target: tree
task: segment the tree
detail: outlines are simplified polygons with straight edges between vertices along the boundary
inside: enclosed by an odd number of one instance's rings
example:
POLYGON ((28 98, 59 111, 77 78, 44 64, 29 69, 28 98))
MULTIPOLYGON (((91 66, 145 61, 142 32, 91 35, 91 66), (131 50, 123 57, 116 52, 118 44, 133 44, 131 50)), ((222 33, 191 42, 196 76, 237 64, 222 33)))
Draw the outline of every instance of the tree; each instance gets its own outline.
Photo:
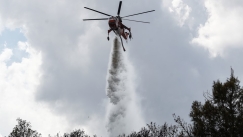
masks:
POLYGON ((190 137, 191 133, 191 127, 178 117, 177 117, 174 115, 173 114, 175 121, 176 121, 178 125, 172 125, 170 126, 166 123, 163 124, 165 125, 160 126, 155 123, 151 122, 150 124, 147 124, 147 127, 143 127, 140 131, 136 132, 132 132, 132 133, 126 136, 125 134, 117 136, 120 137, 186 137, 190 137))
POLYGON ((193 101, 190 116, 193 123, 193 134, 198 137, 209 136, 214 137, 218 136, 225 137, 235 137, 242 136, 243 134, 243 90, 240 86, 240 81, 234 75, 233 69, 231 69, 231 76, 227 79, 225 83, 223 83, 218 80, 213 82, 212 93, 207 92, 205 96, 205 105, 198 101, 193 101))
POLYGON ((18 125, 17 125, 12 129, 14 130, 10 133, 9 137, 41 137, 41 133, 40 135, 37 131, 31 129, 31 124, 25 120, 23 120, 19 118, 16 120, 18 121, 18 125))
MULTIPOLYGON (((91 137, 88 135, 86 135, 84 130, 82 130, 78 129, 73 131, 69 134, 70 133, 64 133, 63 137, 91 137)), ((92 136, 95 137, 96 137, 96 135, 92 136)))
POLYGON ((78 129, 79 130, 75 130, 70 133, 70 137, 89 137, 89 136, 85 134, 85 131, 78 129))

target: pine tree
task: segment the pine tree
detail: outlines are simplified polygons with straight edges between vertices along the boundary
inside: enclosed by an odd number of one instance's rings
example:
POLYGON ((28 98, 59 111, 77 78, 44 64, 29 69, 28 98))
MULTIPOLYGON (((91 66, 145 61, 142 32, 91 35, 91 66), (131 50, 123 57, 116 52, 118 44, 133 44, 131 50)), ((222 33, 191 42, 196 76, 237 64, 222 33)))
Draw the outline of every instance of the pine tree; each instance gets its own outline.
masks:
POLYGON ((193 135, 200 137, 210 136, 214 137, 218 136, 225 137, 237 137, 243 135, 243 90, 240 86, 240 81, 234 75, 233 69, 231 69, 231 76, 227 79, 225 83, 223 83, 218 80, 213 82, 212 93, 207 92, 205 98, 206 100, 205 105, 198 101, 194 101, 192 105, 192 109, 190 115, 191 119, 193 123, 193 135))

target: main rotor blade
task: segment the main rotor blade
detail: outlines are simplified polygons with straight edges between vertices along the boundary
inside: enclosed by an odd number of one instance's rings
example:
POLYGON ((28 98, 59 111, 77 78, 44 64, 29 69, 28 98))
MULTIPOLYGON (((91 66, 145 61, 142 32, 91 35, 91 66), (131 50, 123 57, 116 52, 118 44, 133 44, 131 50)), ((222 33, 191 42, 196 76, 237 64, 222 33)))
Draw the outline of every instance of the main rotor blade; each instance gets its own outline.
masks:
POLYGON ((83 7, 85 8, 99 13, 107 16, 111 16, 111 15, 98 11, 87 7, 83 7))
POLYGON ((123 17, 121 18, 132 16, 142 14, 155 11, 156 10, 150 10, 152 11, 148 11, 140 13, 129 15, 123 17))
POLYGON ((108 18, 99 18, 95 19, 83 19, 83 21, 96 20, 108 20, 108 18))
POLYGON ((119 17, 121 8, 122 2, 122 1, 120 1, 117 14, 119 17))
POLYGON ((134 20, 126 19, 122 19, 125 20, 137 22, 146 23, 151 23, 149 22, 140 21, 134 20))

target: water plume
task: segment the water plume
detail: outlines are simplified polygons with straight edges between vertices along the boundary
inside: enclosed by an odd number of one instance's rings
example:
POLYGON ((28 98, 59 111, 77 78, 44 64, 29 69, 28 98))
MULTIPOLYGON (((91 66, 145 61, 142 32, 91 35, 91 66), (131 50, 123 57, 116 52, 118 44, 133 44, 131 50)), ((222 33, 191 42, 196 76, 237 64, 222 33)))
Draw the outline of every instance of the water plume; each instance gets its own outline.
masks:
POLYGON ((107 128, 111 137, 114 137, 123 134, 127 134, 144 126, 144 121, 142 117, 138 98, 135 91, 135 85, 134 81, 135 79, 135 75, 133 67, 128 60, 127 56, 127 52, 122 51, 120 43, 116 37, 114 40, 113 47, 110 54, 110 60, 108 72, 107 77, 107 84, 106 93, 109 98, 110 102, 107 109, 107 128))

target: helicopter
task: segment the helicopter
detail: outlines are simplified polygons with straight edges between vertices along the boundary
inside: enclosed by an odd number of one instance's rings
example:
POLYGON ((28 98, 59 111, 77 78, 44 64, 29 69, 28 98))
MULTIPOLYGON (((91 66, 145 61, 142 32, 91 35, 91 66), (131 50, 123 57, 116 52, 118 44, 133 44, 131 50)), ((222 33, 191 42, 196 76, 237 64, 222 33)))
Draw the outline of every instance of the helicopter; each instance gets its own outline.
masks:
POLYGON ((83 7, 86 9, 102 14, 108 16, 108 18, 104 18, 88 19, 83 19, 83 21, 100 20, 108 20, 108 24, 110 28, 108 31, 108 36, 107 38, 109 42, 109 33, 112 31, 118 36, 120 37, 122 45, 124 51, 126 51, 123 45, 122 36, 126 41, 129 35, 130 40, 132 37, 131 28, 126 27, 122 22, 122 20, 132 21, 136 22, 145 23, 149 23, 151 22, 138 21, 136 20, 126 19, 126 17, 134 16, 137 15, 152 12, 156 10, 152 10, 144 12, 133 14, 121 17, 120 18, 120 13, 122 4, 122 0, 121 2, 120 0, 118 8, 117 16, 113 16, 96 10, 87 7, 83 7), (129 33, 124 31, 126 30, 125 29, 129 31, 129 33))

